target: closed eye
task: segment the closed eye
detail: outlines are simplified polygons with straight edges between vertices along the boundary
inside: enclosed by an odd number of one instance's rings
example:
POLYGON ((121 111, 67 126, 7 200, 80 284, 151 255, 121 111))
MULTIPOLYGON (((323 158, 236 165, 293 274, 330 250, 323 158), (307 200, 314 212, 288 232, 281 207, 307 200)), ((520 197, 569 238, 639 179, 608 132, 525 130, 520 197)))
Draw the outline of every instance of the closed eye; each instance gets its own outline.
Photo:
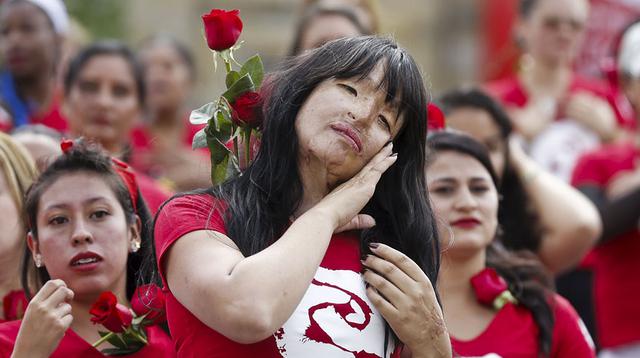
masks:
POLYGON ((379 115, 378 118, 379 121, 390 133, 391 129, 389 122, 385 116, 383 115, 379 115))
POLYGON ((347 91, 351 94, 356 97, 358 96, 358 94, 357 90, 353 87, 346 84, 339 83, 338 85, 347 91))

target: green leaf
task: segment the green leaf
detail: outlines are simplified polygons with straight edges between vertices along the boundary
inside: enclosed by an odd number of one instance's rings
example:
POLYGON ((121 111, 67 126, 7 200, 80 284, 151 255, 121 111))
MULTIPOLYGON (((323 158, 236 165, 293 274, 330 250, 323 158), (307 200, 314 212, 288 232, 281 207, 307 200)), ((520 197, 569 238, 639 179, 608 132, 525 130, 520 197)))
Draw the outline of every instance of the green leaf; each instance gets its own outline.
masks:
POLYGON ((192 111, 190 115, 189 120, 191 124, 204 124, 208 122, 210 118, 212 118, 217 108, 216 104, 214 102, 210 102, 197 109, 192 111))
POLYGON ((254 84, 255 88, 260 88, 263 79, 264 73, 264 67, 260 55, 254 55, 245 62, 242 67, 240 71, 240 75, 249 74, 254 84))
POLYGON ((212 165, 212 179, 212 183, 215 185, 222 183, 227 177, 227 166, 229 158, 228 154, 221 163, 217 163, 219 164, 212 165))
POLYGON ((228 103, 233 103, 236 98, 243 93, 250 91, 255 91, 255 87, 253 82, 249 74, 245 74, 236 81, 222 96, 227 99, 228 103))
POLYGON ((192 142, 192 149, 194 150, 200 148, 205 148, 207 147, 206 134, 205 129, 206 131, 206 127, 201 129, 194 135, 192 142))
POLYGON ((229 71, 231 72, 227 73, 226 80, 225 79, 227 89, 229 89, 241 76, 241 74, 236 71, 229 71))

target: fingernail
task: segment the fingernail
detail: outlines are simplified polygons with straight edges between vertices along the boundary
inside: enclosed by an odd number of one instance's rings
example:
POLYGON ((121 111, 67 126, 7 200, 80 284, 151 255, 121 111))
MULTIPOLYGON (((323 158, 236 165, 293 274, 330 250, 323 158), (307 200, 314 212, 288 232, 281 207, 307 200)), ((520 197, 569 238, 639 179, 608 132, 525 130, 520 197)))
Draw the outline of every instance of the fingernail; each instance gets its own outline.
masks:
POLYGON ((398 153, 396 152, 394 153, 393 153, 389 156, 392 157, 397 157, 398 155, 398 153))
POLYGON ((377 249, 379 247, 379 243, 369 243, 369 247, 372 249, 377 249))

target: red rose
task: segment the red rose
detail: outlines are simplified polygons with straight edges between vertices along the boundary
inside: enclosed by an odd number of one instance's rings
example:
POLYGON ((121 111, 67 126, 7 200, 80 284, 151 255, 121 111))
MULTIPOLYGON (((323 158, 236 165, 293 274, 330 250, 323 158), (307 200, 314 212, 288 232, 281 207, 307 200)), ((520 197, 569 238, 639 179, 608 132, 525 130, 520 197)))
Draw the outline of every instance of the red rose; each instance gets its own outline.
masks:
POLYGON ((94 324, 101 324, 110 331, 116 333, 124 332, 132 323, 133 316, 127 307, 117 303, 117 297, 111 292, 107 291, 102 293, 96 302, 92 306, 89 312, 92 315, 91 320, 94 324))
POLYGON ((446 126, 445 121, 445 117, 443 113, 439 107, 434 104, 429 103, 427 107, 427 127, 428 131, 435 131, 444 130, 446 126))
POLYGON ((232 108, 232 119, 235 124, 242 127, 247 127, 254 128, 259 127, 261 123, 259 117, 256 112, 261 103, 262 99, 259 93, 250 91, 242 94, 231 104, 232 108))
POLYGON ((493 306, 494 300, 504 292, 508 290, 507 284, 503 278, 499 276, 495 270, 491 268, 486 268, 474 276, 470 280, 476 295, 478 302, 485 305, 493 306))
POLYGON ((165 297, 161 289, 155 285, 144 285, 137 288, 133 295, 131 302, 131 307, 138 317, 146 314, 145 321, 149 321, 148 325, 155 325, 161 323, 166 319, 165 312, 165 297))
POLYGON ((208 14, 202 15, 208 47, 212 50, 217 51, 221 51, 230 48, 236 43, 241 33, 243 26, 243 24, 239 17, 239 10, 235 10, 227 11, 219 9, 214 9, 208 14))

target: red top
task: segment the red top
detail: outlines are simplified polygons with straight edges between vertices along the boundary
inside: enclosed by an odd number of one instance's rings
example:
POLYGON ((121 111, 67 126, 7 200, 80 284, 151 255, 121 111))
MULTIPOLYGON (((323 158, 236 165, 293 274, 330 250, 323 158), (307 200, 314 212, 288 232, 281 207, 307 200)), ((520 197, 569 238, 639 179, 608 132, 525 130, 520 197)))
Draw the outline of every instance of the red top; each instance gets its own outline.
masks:
POLYGON ((172 194, 158 185, 153 179, 139 172, 136 172, 136 179, 140 192, 146 203, 152 215, 155 215, 162 203, 171 197, 172 194))
POLYGON ((15 290, 8 293, 3 299, 3 314, 4 320, 0 320, 0 323, 21 319, 24 315, 28 302, 23 290, 15 290))
MULTIPOLYGON (((72 330, 68 329, 55 351, 51 354, 50 358, 71 358, 75 357, 90 358, 101 358, 108 357, 100 352, 89 343, 84 340, 72 330)), ((124 355, 120 357, 145 358, 171 358, 176 356, 171 340, 168 335, 157 326, 147 327, 147 336, 149 344, 137 352, 129 355, 124 355)), ((14 321, 0 324, 0 358, 9 358, 13 350, 18 332, 20 327, 21 321, 14 321)))
MULTIPOLYGON (((149 175, 156 177, 161 176, 162 168, 155 168, 144 158, 152 152, 154 138, 146 125, 139 125, 134 128, 130 135, 130 143, 132 147, 132 152, 131 165, 137 169, 149 175)), ((181 144, 191 151, 193 138, 198 131, 207 125, 193 125, 188 122, 188 115, 184 120, 185 126, 181 144)), ((207 148, 198 148, 195 152, 203 156, 203 161, 209 160, 209 152, 207 148)))
MULTIPOLYGON (((535 358, 539 357, 538 327, 530 311, 523 306, 507 303, 496 315, 484 331, 472 340, 464 341, 458 340, 451 336, 452 346, 455 355, 466 356, 487 356, 492 353, 500 357, 530 357, 535 358)), ((550 357, 573 357, 577 358, 588 357, 595 357, 595 353, 593 343, 585 327, 574 310, 568 302, 559 295, 555 295, 553 302, 555 319, 552 340, 552 344, 550 357)))
MULTIPOLYGON (((177 301, 170 291, 166 291, 167 319, 179 357, 328 357, 332 356, 383 357, 385 334, 385 322, 366 296, 364 282, 360 274, 361 270, 359 240, 356 235, 336 234, 332 238, 324 258, 301 302, 287 322, 271 337, 255 344, 245 345, 234 342, 207 326, 177 301)), ((166 278, 162 263, 173 243, 189 232, 205 229, 227 234, 221 213, 225 206, 208 194, 182 196, 172 200, 159 212, 155 226, 156 249, 161 278, 166 288, 166 278)), ((386 356, 399 354, 390 343, 386 356)))
POLYGON ((60 97, 57 95, 55 95, 51 105, 46 112, 38 113, 32 115, 30 119, 30 124, 41 124, 54 129, 62 133, 64 133, 67 129, 67 123, 66 118, 62 115, 61 110, 61 104, 60 97))
MULTIPOLYGON (((635 279, 640 272, 640 233, 637 229, 629 232, 597 246, 590 252, 589 261, 594 273, 595 314, 599 341, 603 348, 611 348, 634 342, 640 342, 640 305, 636 302, 640 294, 640 280, 635 279)), ((595 186, 605 190, 610 183, 620 174, 637 169, 636 163, 640 155, 640 151, 631 143, 623 143, 603 147, 596 151, 584 155, 579 161, 575 169, 572 182, 574 186, 595 186)))
MULTIPOLYGON (((59 95, 55 95, 50 106, 46 111, 39 113, 35 113, 30 116, 28 124, 41 124, 63 133, 67 130, 67 123, 66 119, 61 112, 61 101, 59 95)), ((2 109, 0 112, 0 132, 10 132, 15 126, 9 113, 2 109)))
MULTIPOLYGON (((592 79, 588 79, 575 73, 568 89, 568 94, 574 94, 578 92, 585 91, 602 98, 607 101, 615 112, 619 125, 624 128, 631 129, 635 127, 635 121, 631 118, 624 116, 618 108, 615 96, 610 87, 603 82, 592 79)), ((508 107, 515 107, 520 108, 525 107, 529 99, 529 95, 517 76, 512 76, 491 82, 486 85, 487 91, 500 100, 502 104, 508 107)), ((559 117, 562 117, 562 113, 558 113, 559 117)))

